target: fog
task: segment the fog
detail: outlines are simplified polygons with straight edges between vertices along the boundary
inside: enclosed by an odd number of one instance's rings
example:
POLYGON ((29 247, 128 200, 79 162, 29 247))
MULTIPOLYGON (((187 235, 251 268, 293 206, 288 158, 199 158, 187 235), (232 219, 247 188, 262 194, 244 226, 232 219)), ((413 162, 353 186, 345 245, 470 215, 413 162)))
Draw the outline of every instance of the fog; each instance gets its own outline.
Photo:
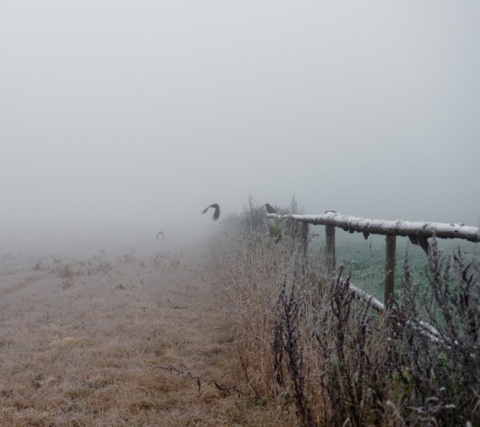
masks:
POLYGON ((154 239, 158 230, 163 230, 167 239, 175 234, 205 233, 219 225, 200 211, 212 202, 221 204, 222 216, 242 211, 251 193, 259 205, 266 202, 286 207, 294 195, 304 213, 314 214, 330 210, 363 217, 453 222, 480 225, 480 3, 472 1, 341 1, 194 1, 147 1, 41 1, 2 2, 0 6, 0 144, 1 232, 10 233, 40 228, 81 230, 93 228, 141 228, 154 239))

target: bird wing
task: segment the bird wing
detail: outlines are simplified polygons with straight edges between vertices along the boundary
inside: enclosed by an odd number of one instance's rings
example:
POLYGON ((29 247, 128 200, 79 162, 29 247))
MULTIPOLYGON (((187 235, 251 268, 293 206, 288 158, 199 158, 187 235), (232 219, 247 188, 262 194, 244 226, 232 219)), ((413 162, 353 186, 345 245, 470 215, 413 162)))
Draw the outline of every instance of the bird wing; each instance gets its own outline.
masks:
POLYGON ((218 205, 215 207, 215 211, 213 217, 214 220, 218 220, 218 219, 220 215, 220 208, 218 205))
POLYGON ((202 214, 206 213, 209 208, 214 208, 215 210, 214 214, 213 215, 213 219, 216 220, 219 218, 220 214, 220 208, 218 204, 214 203, 215 204, 212 204, 207 207, 201 212, 202 214))

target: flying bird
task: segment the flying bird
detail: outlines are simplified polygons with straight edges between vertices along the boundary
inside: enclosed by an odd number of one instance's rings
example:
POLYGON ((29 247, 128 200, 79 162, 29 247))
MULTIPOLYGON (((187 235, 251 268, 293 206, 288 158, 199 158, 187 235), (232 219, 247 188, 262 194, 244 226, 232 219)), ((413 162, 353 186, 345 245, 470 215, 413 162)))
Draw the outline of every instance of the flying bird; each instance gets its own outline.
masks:
POLYGON ((212 218, 214 219, 212 220, 218 220, 218 219, 220 215, 220 206, 217 204, 212 204, 207 207, 200 213, 205 214, 209 208, 214 208, 215 210, 212 218))
POLYGON ((274 214, 279 213, 268 203, 265 204, 266 209, 269 214, 274 214))
POLYGON ((156 237, 158 240, 159 235, 162 235, 164 241, 164 233, 161 231, 160 230, 157 234, 157 237, 156 237))

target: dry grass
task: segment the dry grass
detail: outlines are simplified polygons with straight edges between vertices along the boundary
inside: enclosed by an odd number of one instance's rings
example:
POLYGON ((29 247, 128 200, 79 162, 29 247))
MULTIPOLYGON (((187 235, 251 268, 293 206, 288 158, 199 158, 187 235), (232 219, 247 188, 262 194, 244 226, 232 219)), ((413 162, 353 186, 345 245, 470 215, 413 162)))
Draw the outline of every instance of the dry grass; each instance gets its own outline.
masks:
POLYGON ((408 301, 418 299, 413 282, 403 302, 388 316, 379 315, 352 299, 345 278, 326 279, 318 265, 306 262, 296 231, 288 224, 275 223, 274 231, 256 209, 248 222, 240 217, 213 237, 214 263, 207 257, 146 251, 141 256, 132 251, 113 254, 101 250, 75 257, 73 252, 52 256, 37 251, 35 256, 9 253, 0 258, 0 418, 5 426, 217 426, 424 425, 467 425, 467 421, 479 421, 478 365, 479 266, 458 265, 456 274, 441 273, 440 294, 450 296, 447 300, 440 299, 432 309, 432 316, 443 306, 443 320, 435 326, 453 346, 434 347, 409 327, 403 316, 420 308, 408 301), (447 321, 463 311, 468 321, 457 330, 447 321), (463 293, 449 292, 451 279, 463 293), (472 344, 458 347, 455 341, 472 344))
POLYGON ((269 234, 266 219, 252 230, 248 211, 243 217, 232 217, 232 224, 226 223, 225 232, 216 236, 214 253, 220 278, 221 290, 231 321, 235 327, 235 337, 239 360, 254 394, 271 406, 277 406, 285 424, 313 427, 325 425, 379 425, 392 426, 415 425, 477 425, 480 418, 480 371, 478 362, 480 335, 480 265, 475 262, 464 262, 460 253, 451 258, 438 254, 433 243, 429 265, 428 295, 423 295, 408 275, 408 263, 404 268, 404 297, 391 312, 378 314, 370 305, 355 300, 349 289, 349 279, 340 274, 327 279, 318 262, 311 263, 303 255, 301 243, 287 225, 280 224, 279 233, 269 234), (440 333, 443 341, 433 342, 419 331, 419 325, 405 319, 417 319, 421 301, 427 308, 428 320, 440 333))
POLYGON ((132 254, 109 258, 103 252, 79 260, 6 254, 0 264, 0 417, 4 426, 166 426, 270 425, 280 419, 275 407, 260 405, 252 394, 237 358, 232 330, 212 290, 212 273, 205 267, 204 260, 181 255, 154 254, 139 258, 132 254))
POLYGON ((299 258, 289 242, 285 245, 274 243, 274 239, 265 235, 253 237, 225 239, 221 236, 215 243, 215 257, 219 274, 220 292, 230 320, 234 326, 237 355, 252 392, 256 397, 278 408, 279 424, 291 426, 299 424, 295 414, 293 396, 288 392, 278 389, 275 384, 275 370, 272 349, 273 333, 277 319, 277 304, 283 281, 292 279, 299 266, 299 258))

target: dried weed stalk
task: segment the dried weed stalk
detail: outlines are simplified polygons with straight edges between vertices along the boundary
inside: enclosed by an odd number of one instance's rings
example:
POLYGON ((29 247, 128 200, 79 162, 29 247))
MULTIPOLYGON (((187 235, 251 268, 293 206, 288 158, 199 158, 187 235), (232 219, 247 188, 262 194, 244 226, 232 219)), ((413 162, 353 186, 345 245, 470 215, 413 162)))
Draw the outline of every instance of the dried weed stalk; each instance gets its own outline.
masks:
POLYGON ((416 283, 410 271, 407 258, 404 265, 404 296, 401 307, 402 318, 404 325, 404 338, 402 343, 405 349, 405 355, 397 360, 397 375, 411 395, 410 404, 416 408, 416 420, 427 425, 458 425, 470 422, 475 425, 480 423, 480 267, 474 260, 466 261, 460 250, 448 256, 442 254, 438 247, 438 243, 435 239, 431 245, 428 263, 428 281, 426 287, 416 283), (429 331, 436 332, 433 340, 430 334, 418 333, 426 326, 420 319, 423 313, 431 327, 429 331))
POLYGON ((172 365, 166 365, 164 366, 155 366, 155 368, 163 370, 180 376, 189 378, 193 379, 196 383, 198 387, 198 393, 200 393, 201 389, 201 382, 199 377, 198 376, 194 376, 188 369, 184 368, 179 368, 175 367, 172 365))
POLYGON ((385 314, 374 310, 371 304, 356 300, 348 277, 344 279, 342 270, 329 284, 322 271, 301 259, 302 254, 283 228, 281 240, 270 235, 258 208, 250 205, 250 216, 243 226, 241 218, 234 218, 235 228, 226 228, 217 246, 216 261, 226 305, 226 311, 236 325, 236 342, 244 374, 256 396, 262 396, 287 412, 293 407, 302 426, 327 425, 391 425, 480 425, 480 268, 478 262, 467 261, 459 251, 449 257, 442 256, 434 240, 428 260, 428 281, 419 286, 405 261, 402 297, 391 311, 385 314))
POLYGON ((285 276, 277 304, 277 320, 275 321, 273 335, 273 345, 274 373, 277 383, 281 386, 285 385, 283 369, 284 361, 293 389, 294 398, 298 413, 303 426, 316 426, 305 392, 305 378, 303 358, 303 347, 301 343, 300 321, 301 313, 303 309, 303 298, 296 297, 296 290, 293 283, 287 295, 287 276, 285 276), (284 353, 286 356, 286 361, 284 358, 284 353))

